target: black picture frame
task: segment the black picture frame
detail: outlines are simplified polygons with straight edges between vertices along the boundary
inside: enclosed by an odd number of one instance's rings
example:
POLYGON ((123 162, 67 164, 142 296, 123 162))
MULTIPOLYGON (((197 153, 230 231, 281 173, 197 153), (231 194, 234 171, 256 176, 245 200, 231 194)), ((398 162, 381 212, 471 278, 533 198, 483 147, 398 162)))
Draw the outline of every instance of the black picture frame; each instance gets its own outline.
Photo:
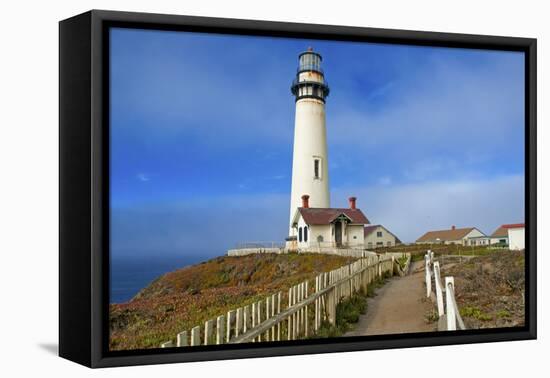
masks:
POLYGON ((290 355, 489 342, 535 339, 537 334, 536 297, 536 39, 351 27, 154 14, 93 10, 62 21, 59 25, 59 86, 60 168, 59 281, 59 356, 90 367, 102 367, 290 355), (456 331, 437 333, 375 336, 271 343, 196 347, 184 350, 171 348, 114 352, 108 350, 109 210, 109 117, 108 28, 114 26, 148 29, 175 30, 261 36, 296 37, 314 39, 372 42, 479 49, 520 51, 525 53, 525 155, 526 265, 525 326, 520 328, 456 331))

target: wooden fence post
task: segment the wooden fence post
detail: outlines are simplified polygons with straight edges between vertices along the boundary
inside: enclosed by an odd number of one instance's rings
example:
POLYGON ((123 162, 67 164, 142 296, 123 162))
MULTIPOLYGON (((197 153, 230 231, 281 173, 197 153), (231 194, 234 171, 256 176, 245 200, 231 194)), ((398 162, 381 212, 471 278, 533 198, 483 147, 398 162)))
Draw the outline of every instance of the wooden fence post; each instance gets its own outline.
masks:
MULTIPOLYGON (((323 319, 324 319, 328 320, 329 312, 329 293, 326 293, 326 294, 322 296, 322 313, 323 319)), ((329 273, 324 273, 323 276, 322 289, 326 289, 329 284, 329 273)))
POLYGON ((204 335, 204 344, 202 345, 207 345, 211 344, 209 342, 212 337, 214 321, 212 319, 205 322, 204 335))
POLYGON ((243 308, 238 308, 236 312, 235 331, 235 336, 239 336, 240 332, 243 327, 242 328, 243 322, 243 308))
MULTIPOLYGON (((277 295, 277 313, 278 315, 281 311, 281 301, 282 293, 279 291, 277 295)), ((280 341, 281 339, 281 322, 278 322, 277 327, 277 340, 280 341)))
POLYGON ((430 297, 431 289, 431 279, 430 266, 429 257, 427 253, 425 256, 425 268, 426 288, 426 295, 428 299, 430 297))
MULTIPOLYGON (((326 305, 325 303, 326 308, 327 318, 328 322, 332 324, 332 302, 333 294, 336 288, 332 288, 331 290, 327 292, 326 299, 326 305)), ((330 272, 329 277, 329 281, 326 286, 330 286, 332 277, 332 272, 330 272)))
POLYGON ((191 346, 196 346, 201 345, 200 340, 200 328, 201 327, 197 326, 191 329, 191 346))
POLYGON ((177 346, 179 347, 183 347, 188 346, 187 333, 187 331, 184 331, 177 334, 177 346))
MULTIPOLYGON (((273 294, 271 298, 271 304, 272 302, 271 311, 271 317, 274 317, 276 314, 276 302, 277 304, 276 294, 273 294)), ((271 339, 272 341, 276 341, 276 328, 274 325, 271 329, 271 339)))
MULTIPOLYGON (((291 315, 289 316, 288 316, 287 335, 287 340, 291 340, 292 322, 292 315, 291 315)), ((292 295, 293 291, 292 286, 289 290, 288 295, 288 299, 289 303, 288 308, 292 307, 292 295)))
MULTIPOLYGON (((270 316, 271 312, 271 298, 268 296, 265 301, 266 303, 266 307, 265 305, 266 311, 265 310, 266 318, 265 320, 268 320, 270 316)), ((265 334, 265 337, 266 341, 269 341, 270 335, 270 333, 268 329, 265 334)))
POLYGON ((246 333, 250 325, 249 320, 250 322, 250 309, 249 305, 245 305, 243 309, 243 333, 246 333))
MULTIPOLYGON (((319 328, 319 298, 316 298, 315 301, 315 315, 314 328, 315 332, 317 332, 319 328)), ((316 294, 319 290, 319 276, 316 276, 315 279, 315 292, 316 294)))
MULTIPOLYGON (((304 319, 305 309, 303 306, 300 310, 299 315, 300 320, 299 323, 299 327, 298 334, 302 333, 304 326, 304 319)), ((304 298, 304 283, 302 282, 299 286, 299 301, 297 302, 301 302, 304 298)))
MULTIPOLYGON (((292 322, 292 340, 296 340, 296 330, 298 327, 298 313, 294 311, 292 322)), ((293 306, 297 303, 296 299, 298 296, 298 285, 294 285, 292 288, 292 304, 293 306)))
MULTIPOLYGON (((255 301, 251 306, 251 327, 252 329, 257 326, 258 322, 257 321, 257 311, 256 306, 257 308, 257 304, 255 301)), ((255 338, 250 341, 255 342, 255 338)))
POLYGON ((442 292, 441 281, 440 270, 440 266, 438 261, 434 261, 434 276, 435 280, 436 298, 438 310, 438 316, 441 317, 444 315, 444 309, 442 292))
MULTIPOLYGON (((305 317, 304 332, 306 339, 308 336, 308 305, 306 305, 305 308, 305 317)), ((308 296, 308 282, 306 279, 305 283, 304 294, 304 298, 307 298, 308 296)))
POLYGON ((452 295, 454 295, 454 277, 445 277, 446 308, 447 312, 446 316, 447 324, 447 330, 453 331, 456 330, 456 315, 455 308, 453 304, 452 295))
POLYGON ((231 334, 231 326, 234 320, 236 312, 235 310, 229 310, 227 314, 227 318, 226 337, 226 342, 228 343, 230 340, 232 335, 231 334))
MULTIPOLYGON (((256 308, 257 312, 257 316, 256 321, 257 321, 257 325, 260 325, 261 323, 261 312, 262 302, 260 299, 257 303, 256 308)), ((257 340, 259 342, 261 342, 261 335, 258 335, 257 340)))
POLYGON ((225 333, 224 330, 225 323, 225 319, 224 315, 221 315, 217 317, 216 328, 216 344, 223 344, 224 340, 225 333))

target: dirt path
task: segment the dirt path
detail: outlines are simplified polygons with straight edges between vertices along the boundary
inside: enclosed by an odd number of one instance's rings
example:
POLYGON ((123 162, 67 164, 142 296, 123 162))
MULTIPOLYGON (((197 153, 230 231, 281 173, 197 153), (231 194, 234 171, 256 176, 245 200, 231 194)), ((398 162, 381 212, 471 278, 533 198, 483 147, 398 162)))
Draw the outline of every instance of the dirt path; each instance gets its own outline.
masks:
POLYGON ((395 277, 391 279, 383 286, 376 291, 376 296, 367 300, 367 313, 361 316, 353 331, 348 332, 344 336, 355 336, 400 333, 423 332, 435 331, 436 323, 428 324, 425 319, 425 314, 433 308, 431 301, 425 299, 424 275, 423 262, 414 262, 411 266, 409 275, 402 277, 395 277))

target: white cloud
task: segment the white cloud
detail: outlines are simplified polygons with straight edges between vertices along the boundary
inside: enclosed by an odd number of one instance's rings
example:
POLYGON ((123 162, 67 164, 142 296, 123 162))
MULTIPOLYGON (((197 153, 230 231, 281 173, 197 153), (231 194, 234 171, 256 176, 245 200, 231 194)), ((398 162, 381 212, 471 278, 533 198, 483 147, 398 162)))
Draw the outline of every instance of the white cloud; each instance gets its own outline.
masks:
MULTIPOLYGON (((113 209, 113 254, 118 255, 152 255, 163 253, 211 256, 224 254, 226 250, 243 241, 283 241, 287 233, 289 204, 289 196, 285 194, 245 195, 218 198, 196 198, 188 202, 145 205, 113 209)), ((372 222, 385 225, 405 242, 411 242, 429 230, 450 228, 452 224, 458 227, 476 226, 485 233, 492 233, 500 224, 524 222, 524 178, 520 176, 502 176, 497 178, 475 180, 436 181, 402 185, 378 185, 367 187, 353 187, 341 188, 332 191, 332 205, 336 207, 347 207, 346 199, 351 195, 358 196, 358 205, 372 222)))
POLYGON ((358 196, 358 205, 372 222, 383 224, 398 235, 403 242, 412 242, 428 230, 446 229, 454 225, 458 227, 476 227, 485 233, 492 233, 500 224, 524 222, 524 176, 515 175, 513 176, 503 176, 489 179, 444 181, 435 181, 402 185, 386 186, 381 185, 359 188, 340 188, 332 193, 335 206, 346 206, 345 199, 352 194, 358 196))
POLYGON ((136 175, 136 176, 139 181, 145 182, 150 181, 150 177, 146 174, 144 173, 140 173, 136 175))

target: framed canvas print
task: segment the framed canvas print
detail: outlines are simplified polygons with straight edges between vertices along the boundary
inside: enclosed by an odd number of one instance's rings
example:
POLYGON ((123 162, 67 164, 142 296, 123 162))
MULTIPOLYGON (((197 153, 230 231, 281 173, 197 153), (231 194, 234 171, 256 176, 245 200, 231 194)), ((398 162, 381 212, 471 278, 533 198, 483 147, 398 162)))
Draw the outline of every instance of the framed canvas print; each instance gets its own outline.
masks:
POLYGON ((94 10, 60 22, 60 356, 91 367, 99 367, 531 339, 536 337, 536 40, 532 39, 103 11, 94 10))

